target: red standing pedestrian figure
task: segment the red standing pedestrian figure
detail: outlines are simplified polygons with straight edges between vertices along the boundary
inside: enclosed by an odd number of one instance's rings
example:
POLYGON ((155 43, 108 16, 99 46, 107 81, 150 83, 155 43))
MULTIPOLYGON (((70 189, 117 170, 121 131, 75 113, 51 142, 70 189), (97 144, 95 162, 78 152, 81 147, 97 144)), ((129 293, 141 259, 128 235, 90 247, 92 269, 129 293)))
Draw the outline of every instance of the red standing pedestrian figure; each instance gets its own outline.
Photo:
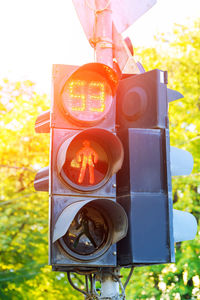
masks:
POLYGON ((94 184, 94 167, 98 160, 98 155, 90 145, 90 143, 88 140, 84 140, 83 142, 83 146, 76 154, 76 159, 80 164, 81 162, 81 167, 78 180, 78 183, 82 183, 84 179, 87 166, 88 166, 89 170, 89 182, 90 184, 94 184))

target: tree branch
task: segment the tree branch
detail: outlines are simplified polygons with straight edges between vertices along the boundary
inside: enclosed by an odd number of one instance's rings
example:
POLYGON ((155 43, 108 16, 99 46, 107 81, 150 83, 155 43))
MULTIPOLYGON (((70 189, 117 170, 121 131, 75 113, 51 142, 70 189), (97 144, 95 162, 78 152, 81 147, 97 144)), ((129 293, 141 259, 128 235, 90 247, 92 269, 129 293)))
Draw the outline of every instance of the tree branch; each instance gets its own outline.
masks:
POLYGON ((36 171, 32 169, 25 167, 10 166, 8 165, 0 165, 0 168, 4 168, 15 169, 20 169, 31 172, 36 173, 36 171))

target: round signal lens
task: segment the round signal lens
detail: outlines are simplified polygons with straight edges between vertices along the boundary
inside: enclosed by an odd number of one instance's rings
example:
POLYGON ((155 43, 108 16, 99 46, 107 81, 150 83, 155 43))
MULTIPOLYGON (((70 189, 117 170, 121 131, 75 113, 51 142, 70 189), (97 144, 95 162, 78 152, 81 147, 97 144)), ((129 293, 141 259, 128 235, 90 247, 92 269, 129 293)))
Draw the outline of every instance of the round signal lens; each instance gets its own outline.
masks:
POLYGON ((68 249, 68 251, 66 251, 72 255, 91 255, 102 249, 106 244, 108 240, 109 232, 109 226, 106 219, 100 211, 94 207, 93 207, 87 205, 79 211, 74 219, 71 224, 66 234, 62 238, 63 242, 68 249))
POLYGON ((62 177, 68 184, 76 189, 86 190, 90 190, 96 188, 100 185, 104 184, 107 180, 109 169, 109 159, 107 154, 103 147, 96 141, 90 138, 81 137, 81 138, 76 139, 70 144, 66 153, 65 163, 62 168, 61 175, 62 177))
POLYGON ((87 125, 93 125, 101 120, 105 117, 111 106, 113 100, 111 87, 104 77, 100 74, 96 72, 85 69, 77 73, 75 72, 66 82, 63 88, 62 93, 62 102, 64 110, 68 117, 79 123, 87 125))

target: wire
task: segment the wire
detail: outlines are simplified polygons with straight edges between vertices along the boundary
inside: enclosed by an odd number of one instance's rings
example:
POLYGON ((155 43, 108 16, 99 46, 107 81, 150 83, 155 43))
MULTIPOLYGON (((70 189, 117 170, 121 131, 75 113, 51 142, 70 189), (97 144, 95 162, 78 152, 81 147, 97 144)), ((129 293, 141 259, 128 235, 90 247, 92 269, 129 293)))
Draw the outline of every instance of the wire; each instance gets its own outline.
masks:
MULTIPOLYGON (((100 272, 99 271, 98 269, 87 270, 84 271, 76 269, 75 272, 81 275, 85 275, 85 281, 86 291, 83 290, 78 288, 73 282, 70 275, 72 272, 68 271, 67 274, 68 280, 72 287, 76 290, 80 292, 85 295, 87 300, 98 299, 99 296, 96 290, 95 281, 96 283, 96 273, 100 272), (89 287, 89 282, 87 281, 90 281, 90 285, 89 287)), ((132 266, 129 273, 124 285, 122 283, 120 277, 120 275, 117 275, 113 272, 109 272, 115 280, 119 283, 121 291, 121 296, 123 300, 127 299, 126 298, 125 294, 125 290, 129 282, 134 270, 134 267, 132 266)))
POLYGON ((68 280, 72 287, 76 290, 80 292, 86 296, 89 297, 89 295, 86 291, 82 290, 75 286, 71 279, 70 274, 72 272, 67 272, 67 274, 68 280))
POLYGON ((99 299, 98 295, 99 296, 96 292, 95 287, 95 281, 96 273, 92 278, 92 275, 85 275, 85 279, 86 291, 80 289, 73 283, 71 278, 70 275, 71 272, 69 270, 67 273, 68 280, 72 287, 76 290, 80 292, 85 295, 85 299, 88 300, 97 300, 99 299), (88 278, 90 281, 90 292, 89 289, 88 278))
POLYGON ((89 293, 89 289, 88 280, 88 275, 85 275, 85 279, 86 289, 87 293, 89 293))
POLYGON ((128 276, 124 284, 124 290, 125 290, 133 273, 134 269, 134 266, 132 266, 128 276))

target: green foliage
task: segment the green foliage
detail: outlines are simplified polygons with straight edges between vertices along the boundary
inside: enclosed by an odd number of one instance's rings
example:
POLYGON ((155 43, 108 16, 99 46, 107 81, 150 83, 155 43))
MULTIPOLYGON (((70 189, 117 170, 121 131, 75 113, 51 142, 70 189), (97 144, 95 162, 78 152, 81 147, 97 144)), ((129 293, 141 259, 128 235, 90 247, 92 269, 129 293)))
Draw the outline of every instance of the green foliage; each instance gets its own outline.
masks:
MULTIPOLYGON (((33 82, 27 81, 14 83, 4 79, 0 84, 0 137, 1 141, 0 154, 0 170, 1 174, 0 191, 0 213, 1 217, 0 238, 0 299, 81 299, 82 296, 71 288, 64 273, 52 272, 48 264, 48 194, 35 192, 33 186, 34 177, 38 169, 48 165, 48 156, 49 138, 48 134, 34 134, 34 123, 37 115, 49 108, 49 99, 44 95, 37 95, 33 82)), ((169 77, 169 87, 177 90, 184 95, 184 99, 170 103, 169 113, 170 121, 171 144, 189 151, 194 157, 194 167, 192 175, 173 179, 174 208, 191 212, 199 219, 200 211, 200 185, 198 180, 200 172, 200 158, 199 154, 200 146, 200 71, 199 67, 200 57, 200 19, 193 24, 187 27, 177 25, 172 36, 161 35, 156 38, 157 42, 156 47, 152 49, 137 49, 136 53, 140 56, 146 70, 157 68, 168 71, 169 77)), ((198 235, 195 240, 176 244, 176 264, 162 265, 136 268, 126 290, 127 299, 200 299, 200 280, 199 276, 200 264, 200 240, 198 235)), ((128 270, 122 270, 123 276, 127 276, 128 270)), ((77 282, 81 286, 81 280, 76 278, 77 282)))
MULTIPOLYGON (((147 71, 156 68, 168 71, 168 87, 178 91, 184 95, 184 98, 169 104, 170 135, 171 145, 187 150, 192 154, 194 161, 193 173, 189 176, 181 176, 172 179, 173 189, 174 208, 190 212, 195 216, 198 222, 200 215, 200 186, 199 182, 200 168, 200 138, 199 134, 200 130, 200 70, 199 66, 200 58, 200 18, 189 27, 176 25, 172 36, 167 36, 162 34, 157 37, 157 46, 153 49, 137 49, 147 71)), ((138 289, 138 283, 133 283, 130 288, 135 290, 131 299, 200 299, 200 259, 200 242, 199 233, 194 240, 176 244, 176 264, 149 267, 136 270, 134 282, 140 280, 139 278, 145 277, 146 270, 149 278, 148 286, 152 279, 152 287, 146 286, 146 281, 144 278, 145 285, 138 289)))
MULTIPOLYGON (((36 193, 33 186, 34 178, 37 170, 48 165, 48 156, 49 138, 48 134, 35 134, 34 130, 34 126, 37 115, 49 108, 49 100, 46 95, 40 96, 34 92, 34 84, 29 81, 12 83, 5 79, 1 82, 0 93, 0 137, 1 141, 0 154, 0 170, 1 174, 0 191, 0 213, 1 217, 0 238, 0 299, 66 299, 66 294, 71 294, 71 289, 66 280, 66 275, 52 272, 48 264, 48 193, 36 193)), ((70 296, 71 299, 77 299, 77 293, 73 291, 73 295, 70 296)))

